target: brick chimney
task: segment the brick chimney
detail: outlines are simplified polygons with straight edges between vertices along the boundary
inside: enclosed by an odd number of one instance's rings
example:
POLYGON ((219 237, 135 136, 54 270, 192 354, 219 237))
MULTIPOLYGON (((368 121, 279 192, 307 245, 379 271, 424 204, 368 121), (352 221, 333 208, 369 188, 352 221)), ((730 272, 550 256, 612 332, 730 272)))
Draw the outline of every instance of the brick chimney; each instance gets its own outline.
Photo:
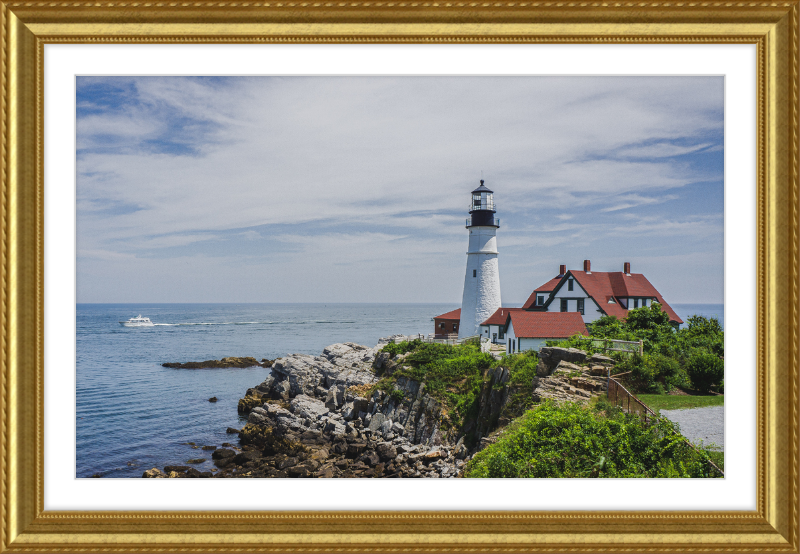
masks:
POLYGON ((563 264, 559 266, 559 276, 562 276, 566 274, 566 265, 563 264))
POLYGON ((591 272, 591 264, 590 260, 584 260, 583 265, 583 270, 588 274, 592 273, 591 272))
POLYGON ((624 262, 624 267, 623 271, 626 275, 630 276, 631 272, 630 267, 630 262, 624 262))

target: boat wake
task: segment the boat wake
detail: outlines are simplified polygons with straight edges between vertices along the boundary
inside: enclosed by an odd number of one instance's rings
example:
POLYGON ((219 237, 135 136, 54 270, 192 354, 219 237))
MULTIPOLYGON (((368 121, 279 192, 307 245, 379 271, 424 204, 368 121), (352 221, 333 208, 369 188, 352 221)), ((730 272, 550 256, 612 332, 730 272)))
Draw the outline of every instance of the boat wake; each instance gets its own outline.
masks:
POLYGON ((351 324, 358 323, 353 320, 351 321, 261 321, 239 322, 195 322, 173 323, 154 323, 153 326, 201 326, 236 325, 298 325, 321 324, 351 324))

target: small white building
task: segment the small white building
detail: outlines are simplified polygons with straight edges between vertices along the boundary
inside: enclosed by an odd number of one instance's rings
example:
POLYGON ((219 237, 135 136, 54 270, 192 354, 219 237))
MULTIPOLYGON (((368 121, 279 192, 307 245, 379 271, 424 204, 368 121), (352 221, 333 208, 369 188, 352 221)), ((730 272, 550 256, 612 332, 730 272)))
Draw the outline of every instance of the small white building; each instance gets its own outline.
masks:
POLYGON ((499 344, 506 344, 505 338, 506 326, 508 322, 508 316, 511 311, 519 311, 523 308, 507 308, 501 307, 496 310, 494 314, 480 324, 479 333, 483 338, 488 338, 492 343, 499 344))
POLYGON ((548 341, 566 339, 577 334, 588 336, 587 328, 580 314, 573 312, 536 312, 517 309, 508 312, 505 334, 506 350, 508 354, 530 350, 539 350, 548 341))

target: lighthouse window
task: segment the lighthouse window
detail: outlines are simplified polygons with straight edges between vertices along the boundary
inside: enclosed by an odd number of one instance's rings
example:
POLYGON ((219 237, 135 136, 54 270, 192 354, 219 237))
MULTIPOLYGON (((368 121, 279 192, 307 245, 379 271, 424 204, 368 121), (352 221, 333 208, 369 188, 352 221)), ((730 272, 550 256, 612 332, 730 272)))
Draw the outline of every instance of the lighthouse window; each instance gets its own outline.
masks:
POLYGON ((473 276, 475 279, 477 271, 475 268, 473 271, 473 276))

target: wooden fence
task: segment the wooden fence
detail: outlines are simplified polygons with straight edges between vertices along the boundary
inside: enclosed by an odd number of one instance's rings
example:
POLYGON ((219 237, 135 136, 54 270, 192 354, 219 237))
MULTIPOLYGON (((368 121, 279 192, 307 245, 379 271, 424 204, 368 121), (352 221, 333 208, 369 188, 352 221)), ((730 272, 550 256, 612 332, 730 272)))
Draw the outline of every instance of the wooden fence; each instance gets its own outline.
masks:
POLYGON ((634 353, 638 351, 639 355, 643 355, 643 341, 628 341, 613 339, 589 339, 593 347, 598 348, 594 345, 601 344, 600 348, 605 352, 612 351, 634 353))

